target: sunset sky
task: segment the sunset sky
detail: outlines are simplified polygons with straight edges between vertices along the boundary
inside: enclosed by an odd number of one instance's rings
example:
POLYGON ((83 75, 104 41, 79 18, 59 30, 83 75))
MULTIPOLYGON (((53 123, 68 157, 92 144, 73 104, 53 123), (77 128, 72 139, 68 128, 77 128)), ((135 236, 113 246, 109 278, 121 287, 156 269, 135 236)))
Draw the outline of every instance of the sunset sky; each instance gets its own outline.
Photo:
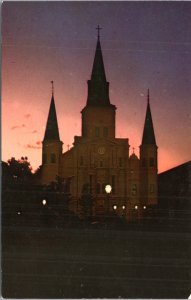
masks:
POLYGON ((135 153, 139 155, 139 146, 141 142, 146 109, 146 99, 147 89, 150 88, 150 101, 159 156, 159 172, 163 171, 190 160, 191 146, 191 2, 108 2, 25 2, 3 2, 2 9, 2 160, 6 161, 12 157, 19 158, 26 155, 35 170, 41 163, 41 143, 43 139, 51 97, 51 80, 54 80, 55 90, 55 99, 60 135, 61 139, 64 143, 63 151, 67 151, 67 145, 72 146, 74 135, 81 135, 81 116, 80 112, 87 102, 87 80, 90 79, 97 38, 96 28, 98 24, 102 27, 101 34, 101 43, 107 79, 110 83, 110 101, 117 106, 116 131, 118 137, 128 137, 131 147, 135 147, 135 153))

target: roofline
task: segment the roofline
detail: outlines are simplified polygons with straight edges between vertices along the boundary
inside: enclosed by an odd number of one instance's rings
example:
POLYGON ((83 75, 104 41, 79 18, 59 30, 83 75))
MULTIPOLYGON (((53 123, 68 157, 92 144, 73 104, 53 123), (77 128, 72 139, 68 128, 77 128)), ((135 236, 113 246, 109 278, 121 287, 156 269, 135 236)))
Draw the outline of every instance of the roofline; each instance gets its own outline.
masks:
POLYGON ((176 166, 172 168, 162 172, 157 175, 161 175, 171 171, 175 171, 174 170, 187 165, 191 164, 191 160, 189 161, 188 161, 182 164, 176 166))

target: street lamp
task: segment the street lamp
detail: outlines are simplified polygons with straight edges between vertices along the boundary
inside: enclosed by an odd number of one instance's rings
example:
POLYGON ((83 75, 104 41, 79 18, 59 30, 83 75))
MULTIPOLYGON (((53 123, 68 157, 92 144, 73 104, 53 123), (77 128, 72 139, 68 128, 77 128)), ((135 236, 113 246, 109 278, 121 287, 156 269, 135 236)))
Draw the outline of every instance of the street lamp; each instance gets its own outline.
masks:
POLYGON ((47 202, 44 198, 42 201, 43 206, 44 206, 48 203, 47 202))
POLYGON ((108 185, 105 186, 105 191, 107 195, 107 211, 109 214, 109 196, 112 190, 112 186, 108 184, 108 185))

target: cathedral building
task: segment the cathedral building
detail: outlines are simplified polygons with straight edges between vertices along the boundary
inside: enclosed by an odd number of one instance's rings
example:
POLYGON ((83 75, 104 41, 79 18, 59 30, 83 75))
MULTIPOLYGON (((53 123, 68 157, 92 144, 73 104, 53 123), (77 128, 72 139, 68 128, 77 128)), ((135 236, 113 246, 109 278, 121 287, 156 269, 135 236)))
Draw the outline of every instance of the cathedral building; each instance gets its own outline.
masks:
POLYGON ((70 194, 70 209, 79 216, 82 212, 83 198, 91 203, 92 215, 106 214, 114 212, 120 216, 124 217, 128 220, 140 218, 144 215, 144 211, 149 207, 157 204, 157 148, 154 131, 149 100, 149 92, 144 126, 139 158, 134 154, 129 154, 129 138, 116 138, 115 128, 116 106, 111 104, 109 94, 109 83, 106 78, 100 41, 99 32, 91 76, 91 78, 88 82, 88 91, 87 102, 81 112, 82 120, 82 125, 81 136, 75 136, 74 139, 73 147, 64 153, 62 151, 62 147, 63 143, 60 139, 55 106, 54 93, 52 93, 52 97, 48 117, 43 143, 42 154, 42 170, 41 181, 44 185, 54 181, 59 177, 68 184, 68 191, 70 194))

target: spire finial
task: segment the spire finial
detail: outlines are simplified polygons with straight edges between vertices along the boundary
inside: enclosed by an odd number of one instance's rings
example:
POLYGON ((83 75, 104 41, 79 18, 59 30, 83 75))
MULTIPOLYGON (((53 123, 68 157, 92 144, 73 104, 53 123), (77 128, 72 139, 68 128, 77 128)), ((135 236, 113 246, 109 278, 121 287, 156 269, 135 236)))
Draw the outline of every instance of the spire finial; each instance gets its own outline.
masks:
POLYGON ((133 148, 133 153, 134 155, 135 148, 133 146, 132 150, 133 148))
POLYGON ((147 101, 148 99, 148 105, 150 102, 150 95, 149 90, 148 88, 147 101))
POLYGON ((54 96, 54 81, 51 81, 52 87, 52 96, 54 96))
POLYGON ((98 25, 99 26, 95 29, 98 31, 98 40, 100 37, 100 31, 102 28, 98 25))

